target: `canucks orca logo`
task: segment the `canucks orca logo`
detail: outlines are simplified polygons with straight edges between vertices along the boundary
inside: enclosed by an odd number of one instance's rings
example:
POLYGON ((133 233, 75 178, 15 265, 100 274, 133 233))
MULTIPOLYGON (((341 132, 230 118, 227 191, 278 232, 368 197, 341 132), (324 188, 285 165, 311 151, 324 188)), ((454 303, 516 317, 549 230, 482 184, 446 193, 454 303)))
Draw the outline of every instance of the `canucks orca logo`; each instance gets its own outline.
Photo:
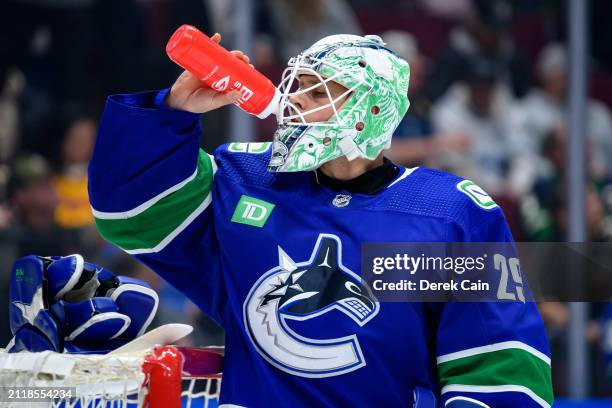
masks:
POLYGON ((278 246, 279 266, 267 271, 255 284, 243 304, 243 315, 245 327, 253 344, 262 357, 281 370, 296 375, 306 377, 326 377, 340 375, 357 369, 366 365, 356 334, 340 338, 322 339, 307 338, 293 331, 287 324, 287 320, 309 320, 335 309, 342 312, 359 326, 363 326, 379 312, 379 304, 361 278, 342 264, 342 252, 341 241, 336 235, 320 234, 310 259, 306 262, 296 263, 278 246))

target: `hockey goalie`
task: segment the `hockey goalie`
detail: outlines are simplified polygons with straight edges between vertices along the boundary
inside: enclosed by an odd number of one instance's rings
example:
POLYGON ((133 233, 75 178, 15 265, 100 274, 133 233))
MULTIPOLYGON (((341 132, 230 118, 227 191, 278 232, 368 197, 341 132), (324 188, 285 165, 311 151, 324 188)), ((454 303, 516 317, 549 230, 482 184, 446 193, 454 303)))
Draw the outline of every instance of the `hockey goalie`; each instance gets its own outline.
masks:
MULTIPOLYGON (((450 174, 425 168, 407 169, 384 158, 392 134, 408 108, 409 66, 376 36, 335 35, 322 39, 289 61, 281 86, 279 125, 271 143, 233 143, 220 146, 211 154, 200 150, 200 115, 238 100, 238 92, 219 93, 185 70, 170 89, 109 97, 89 170, 90 201, 100 234, 150 267, 224 327, 227 336, 221 405, 251 407, 375 407, 426 406, 435 407, 550 407, 553 401, 548 344, 541 319, 534 302, 422 303, 380 303, 360 276, 360 245, 365 242, 512 242, 512 238, 500 208, 490 199, 484 202, 457 187, 463 180, 450 174)), ((233 51, 236 65, 250 62, 243 52, 233 51)), ((139 333, 146 312, 138 313, 142 322, 131 330, 139 333)), ((151 294, 145 310, 153 310, 155 301, 151 294)))

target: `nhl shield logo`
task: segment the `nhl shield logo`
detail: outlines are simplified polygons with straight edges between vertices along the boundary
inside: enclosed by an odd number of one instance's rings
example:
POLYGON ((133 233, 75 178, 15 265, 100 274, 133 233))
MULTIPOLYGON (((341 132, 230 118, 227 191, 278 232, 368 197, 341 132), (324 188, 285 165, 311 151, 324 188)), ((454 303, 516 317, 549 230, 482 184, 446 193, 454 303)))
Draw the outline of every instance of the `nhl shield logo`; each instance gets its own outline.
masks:
POLYGON ((333 234, 320 234, 308 261, 295 263, 282 248, 278 246, 279 265, 263 274, 251 289, 243 305, 243 319, 246 331, 257 352, 268 362, 283 371, 297 376, 315 378, 335 376, 356 370, 367 365, 356 334, 337 338, 310 338, 298 333, 291 328, 290 321, 304 321, 316 318, 333 310, 339 311, 361 328, 378 314, 380 306, 367 284, 356 274, 343 265, 341 240, 333 234))
POLYGON ((333 199, 332 203, 334 206, 339 208, 347 206, 349 204, 352 197, 351 195, 343 194, 339 194, 333 199))

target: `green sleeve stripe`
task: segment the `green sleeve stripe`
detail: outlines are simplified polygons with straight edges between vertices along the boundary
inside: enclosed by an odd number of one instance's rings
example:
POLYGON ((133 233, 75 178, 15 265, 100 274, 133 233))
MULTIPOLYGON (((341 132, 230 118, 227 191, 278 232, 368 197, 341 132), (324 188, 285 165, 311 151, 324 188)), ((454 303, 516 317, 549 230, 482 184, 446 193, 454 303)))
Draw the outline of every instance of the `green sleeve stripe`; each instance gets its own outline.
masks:
POLYGON ((148 208, 137 212, 133 210, 123 213, 105 213, 109 214, 123 214, 122 219, 114 216, 104 218, 94 217, 97 227, 102 236, 109 241, 130 253, 158 252, 191 223, 210 203, 211 199, 210 195, 214 173, 216 169, 212 158, 204 152, 200 151, 195 177, 185 183, 179 188, 148 206, 148 208), (130 217, 129 213, 137 213, 130 217))
POLYGON ((515 348, 510 348, 496 351, 477 354, 459 358, 437 364, 441 387, 465 386, 498 388, 511 387, 528 390, 540 399, 552 405, 553 399, 550 365, 537 356, 523 349, 515 348))
POLYGON ((521 341, 506 341, 462 350, 437 357, 437 364, 439 364, 456 359, 475 355, 485 353, 508 349, 521 349, 526 351, 541 359, 543 361, 550 365, 550 357, 531 346, 521 341))
POLYGON ((163 192, 130 210, 121 212, 103 212, 92 208, 92 212, 95 218, 100 219, 124 219, 133 217, 145 211, 154 205, 163 198, 179 190, 193 180, 198 175, 198 165, 190 176, 177 184, 172 186, 163 192))

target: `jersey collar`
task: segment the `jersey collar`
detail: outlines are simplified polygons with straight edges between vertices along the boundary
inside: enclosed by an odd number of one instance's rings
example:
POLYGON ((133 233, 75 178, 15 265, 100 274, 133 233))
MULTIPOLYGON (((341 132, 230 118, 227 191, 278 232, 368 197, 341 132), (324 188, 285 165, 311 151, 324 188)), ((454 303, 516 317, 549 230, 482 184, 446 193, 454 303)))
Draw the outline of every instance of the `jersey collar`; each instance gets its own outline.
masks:
POLYGON ((376 167, 355 178, 348 180, 339 180, 326 176, 319 168, 314 172, 317 183, 325 186, 335 192, 343 191, 347 191, 353 194, 358 194, 375 195, 384 189, 390 182, 396 178, 400 171, 399 167, 392 162, 388 158, 383 158, 383 163, 376 167))

